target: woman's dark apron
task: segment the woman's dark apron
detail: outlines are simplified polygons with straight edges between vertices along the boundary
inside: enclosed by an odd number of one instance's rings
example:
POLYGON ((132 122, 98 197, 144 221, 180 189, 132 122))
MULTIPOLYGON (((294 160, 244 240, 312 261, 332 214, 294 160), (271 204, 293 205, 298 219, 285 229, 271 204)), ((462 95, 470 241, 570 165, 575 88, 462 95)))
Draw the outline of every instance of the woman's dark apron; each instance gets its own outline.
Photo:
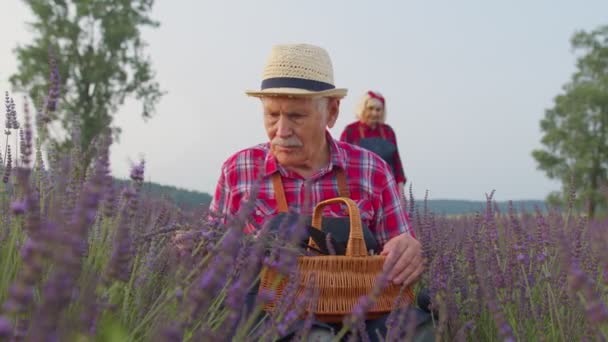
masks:
POLYGON ((396 175, 397 165, 395 165, 395 159, 394 157, 397 150, 397 146, 387 139, 386 138, 385 132, 382 126, 378 127, 381 137, 365 137, 365 132, 363 126, 359 125, 359 131, 360 139, 357 144, 359 146, 375 153, 386 162, 387 162, 393 171, 393 175, 396 175))

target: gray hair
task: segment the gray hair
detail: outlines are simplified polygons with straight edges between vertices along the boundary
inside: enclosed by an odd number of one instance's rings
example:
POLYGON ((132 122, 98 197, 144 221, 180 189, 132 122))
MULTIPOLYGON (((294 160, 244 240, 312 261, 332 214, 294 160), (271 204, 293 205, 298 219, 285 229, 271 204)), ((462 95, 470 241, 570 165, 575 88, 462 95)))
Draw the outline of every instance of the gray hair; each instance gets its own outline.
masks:
POLYGON ((326 97, 319 97, 321 98, 316 98, 312 101, 315 101, 317 107, 316 107, 318 111, 327 111, 327 109, 329 102, 330 98, 326 97))

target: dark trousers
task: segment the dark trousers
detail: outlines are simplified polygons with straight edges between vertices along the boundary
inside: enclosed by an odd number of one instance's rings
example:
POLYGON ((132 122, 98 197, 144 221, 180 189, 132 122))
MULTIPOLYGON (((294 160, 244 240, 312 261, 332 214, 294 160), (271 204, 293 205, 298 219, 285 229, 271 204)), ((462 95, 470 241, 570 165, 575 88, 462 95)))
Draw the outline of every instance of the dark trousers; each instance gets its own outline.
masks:
MULTIPOLYGON (((405 315, 406 321, 398 323, 404 326, 414 326, 416 329, 427 330, 432 327, 432 318, 430 312, 413 307, 411 309, 412 316, 409 312, 405 315), (409 324, 409 319, 415 319, 415 323, 409 324)), ((389 315, 387 314, 375 319, 365 321, 366 332, 371 342, 377 342, 382 340, 386 337, 387 331, 386 321, 389 315)), ((282 342, 291 341, 305 326, 305 320, 300 320, 291 325, 288 329, 285 335, 281 337, 278 341, 282 342)), ((331 324, 313 320, 312 327, 316 329, 325 329, 336 334, 341 330, 343 324, 331 324)), ((246 300, 247 314, 249 314, 254 310, 257 294, 257 285, 252 291, 248 293, 246 300)), ((420 341, 433 341, 433 339, 424 338, 420 341)), ((260 320, 264 319, 264 315, 260 315, 260 320)), ((341 340, 346 341, 347 336, 341 340)))
MULTIPOLYGON (((413 315, 406 314, 406 321, 398 323, 405 327, 410 326, 408 319, 413 318, 416 322, 412 325, 416 331, 414 333, 414 341, 434 341, 433 324, 429 314, 417 308, 412 308, 413 315)), ((386 322, 389 315, 387 314, 376 319, 370 320, 366 320, 365 325, 365 332, 371 342, 378 342, 386 340, 387 330, 386 322)), ((329 324, 317 321, 313 321, 313 328, 320 329, 325 329, 336 334, 341 330, 342 324, 329 324)), ((295 323, 287 335, 278 340, 281 342, 292 341, 298 331, 304 327, 304 322, 300 321, 295 323)), ((350 333, 349 331, 340 341, 347 341, 350 333)), ((401 340, 397 337, 393 336, 393 339, 401 340)), ((356 339, 361 341, 362 339, 356 339)))

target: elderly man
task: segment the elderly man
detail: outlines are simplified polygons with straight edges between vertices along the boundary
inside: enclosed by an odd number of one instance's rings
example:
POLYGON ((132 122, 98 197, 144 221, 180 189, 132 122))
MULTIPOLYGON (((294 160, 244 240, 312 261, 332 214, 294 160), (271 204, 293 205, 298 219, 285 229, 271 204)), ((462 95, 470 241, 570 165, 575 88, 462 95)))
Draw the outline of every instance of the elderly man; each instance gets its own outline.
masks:
MULTIPOLYGON (((327 52, 320 47, 304 44, 274 45, 265 67, 260 90, 248 91, 248 95, 260 98, 263 108, 264 125, 269 141, 259 145, 239 151, 227 159, 223 165, 213 201, 210 206, 211 211, 226 215, 233 215, 239 210, 239 206, 248 200, 254 200, 256 207, 253 213, 255 226, 261 225, 287 209, 307 215, 312 214, 308 210, 321 201, 342 195, 340 188, 346 186, 350 198, 358 204, 363 222, 373 234, 380 247, 379 251, 387 257, 385 265, 390 280, 397 284, 412 284, 423 271, 423 261, 420 244, 415 238, 399 196, 399 190, 388 164, 373 153, 353 145, 335 140, 327 130, 334 126, 338 117, 340 101, 348 91, 334 87, 332 63, 327 52), (310 196, 304 196, 305 182, 310 184, 310 196), (251 198, 253 187, 256 187, 256 199, 251 198)), ((336 217, 347 217, 348 213, 337 206, 326 210, 324 214, 336 217)))

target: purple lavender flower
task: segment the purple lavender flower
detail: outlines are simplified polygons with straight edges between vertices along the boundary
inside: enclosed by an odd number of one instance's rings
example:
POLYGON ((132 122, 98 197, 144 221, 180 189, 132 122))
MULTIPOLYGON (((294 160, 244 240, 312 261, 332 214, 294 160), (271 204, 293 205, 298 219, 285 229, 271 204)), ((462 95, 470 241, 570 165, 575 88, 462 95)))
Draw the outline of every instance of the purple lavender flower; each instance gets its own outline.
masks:
POLYGON ((505 341, 515 341, 512 328, 506 320, 502 311, 499 309, 494 300, 490 300, 488 304, 490 311, 493 315, 496 323, 499 329, 499 334, 503 339, 505 341))
POLYGON ((144 174, 144 168, 145 164, 143 160, 138 164, 131 168, 130 178, 133 180, 137 182, 143 182, 144 180, 143 176, 144 174))
POLYGON ((493 189, 489 195, 486 194, 486 205, 485 220, 488 228, 488 232, 491 243, 495 244, 498 239, 498 233, 496 225, 495 217, 493 209, 492 199, 495 192, 493 189))
POLYGON ((178 301, 179 302, 183 299, 184 293, 184 291, 183 290, 178 288, 178 289, 175 290, 175 297, 178 301))
POLYGON ((48 93, 47 103, 46 107, 49 112, 54 112, 57 107, 57 103, 60 95, 60 91, 61 79, 58 68, 54 51, 51 46, 49 48, 49 62, 50 72, 49 81, 50 85, 48 93))
MULTIPOLYGON (((58 232, 58 242, 63 247, 57 250, 53 256, 56 265, 43 288, 43 300, 34 313, 33 319, 36 323, 30 332, 32 340, 45 339, 56 331, 62 314, 73 298, 78 279, 82 270, 82 264, 83 258, 86 254, 88 232, 92 224, 101 198, 102 180, 101 162, 98 157, 94 174, 84 186, 70 221, 64 229, 58 232)), ((34 207, 36 201, 28 202, 28 207, 34 207)), ((27 136, 28 124, 26 119, 26 138, 27 136)), ((27 199, 33 199, 32 195, 27 199)), ((40 233, 39 229, 34 233, 40 233)))
POLYGON ((587 305, 586 313, 588 318, 591 323, 598 326, 608 321, 608 310, 605 303, 603 302, 601 298, 596 298, 595 300, 587 305))
POLYGON ((523 253, 522 252, 518 253, 516 258, 518 262, 523 263, 527 260, 527 256, 523 253))
POLYGON ((21 157, 23 160, 26 147, 25 146, 24 134, 23 129, 19 129, 19 146, 21 153, 21 157))
POLYGON ((583 271, 580 268, 577 263, 573 263, 570 270, 570 279, 571 277, 570 286, 571 290, 574 292, 581 290, 585 284, 587 280, 587 278, 583 271))
POLYGON ((6 318, 2 316, 0 316, 0 339, 4 340, 8 340, 9 338, 12 334, 12 325, 10 321, 6 318))
POLYGON ((370 293, 366 295, 360 297, 357 303, 353 309, 350 315, 344 319, 344 325, 350 328, 356 327, 361 320, 365 320, 367 312, 372 308, 375 303, 376 299, 380 294, 387 286, 389 281, 387 272, 382 272, 376 277, 376 281, 370 293))
POLYGON ((163 339, 163 341, 174 342, 178 342, 183 341, 183 333, 181 328, 178 324, 174 324, 164 329, 162 333, 163 339))
POLYGON ((212 300, 217 294, 224 282, 227 270, 226 269, 227 265, 225 259, 220 256, 215 256, 211 264, 200 276, 194 283, 188 294, 190 299, 184 303, 187 305, 188 315, 190 317, 197 317, 205 312, 204 311, 209 305, 212 300))
POLYGON ((18 201, 14 201, 11 205, 11 211, 16 215, 20 215, 24 213, 26 211, 27 207, 25 201, 19 200, 18 201))
POLYGON ((277 301, 275 310, 278 314, 285 313, 291 308, 295 300, 299 285, 299 283, 297 280, 297 271, 293 268, 289 274, 285 275, 287 280, 286 284, 281 293, 280 296, 275 296, 276 301, 277 301))
POLYGON ((46 124, 48 124, 51 120, 51 118, 46 112, 48 100, 48 97, 42 100, 41 100, 39 104, 36 109, 36 114, 35 118, 36 126, 40 133, 41 132, 45 132, 46 130, 46 124))
POLYGON ((5 121, 5 132, 6 136, 11 134, 10 130, 13 128, 13 121, 12 117, 13 111, 11 99, 8 92, 5 92, 5 114, 6 112, 5 121))
POLYGON ((33 296, 33 288, 31 285, 27 284, 25 280, 19 280, 9 288, 9 297, 3 306, 3 310, 8 313, 14 314, 25 313, 29 308, 32 302, 33 296))
POLYGON ((536 232, 540 232, 538 241, 547 241, 547 237, 548 231, 550 228, 544 214, 543 213, 541 209, 538 205, 535 205, 534 208, 535 215, 537 226, 540 229, 536 232))
POLYGON ((106 280, 109 281, 113 279, 124 281, 128 281, 130 274, 131 264, 133 253, 131 232, 129 225, 129 221, 134 213, 135 208, 131 203, 135 201, 136 192, 132 187, 128 187, 123 193, 126 203, 115 233, 114 240, 114 247, 108 264, 106 270, 106 280))
POLYGON ((6 165, 4 169, 3 182, 3 183, 8 184, 10 178, 12 167, 11 149, 9 144, 7 147, 6 161, 6 165))
POLYGON ((24 126, 24 132, 22 142, 22 158, 24 167, 29 167, 30 162, 33 149, 32 150, 33 144, 33 134, 31 122, 31 117, 28 103, 26 98, 24 98, 24 118, 25 122, 24 126))
POLYGON ((107 217, 113 217, 115 208, 115 191, 114 182, 110 172, 109 147, 111 143, 112 139, 111 135, 107 135, 106 139, 106 147, 102 151, 101 157, 101 161, 103 169, 104 179, 104 185, 105 189, 104 194, 104 215, 107 217))
MULTIPOLYGON (((114 248, 106 270, 106 281, 113 279, 124 281, 129 279, 130 272, 133 253, 132 240, 132 233, 129 224, 134 220, 138 204, 138 194, 137 187, 143 179, 143 160, 139 165, 135 166, 131 169, 131 176, 134 184, 124 190, 123 194, 125 201, 125 206, 114 237, 114 248)), ((100 184, 101 188, 107 180, 108 152, 103 152, 99 160, 99 167, 101 180, 100 184)), ((104 149, 110 146, 106 143, 104 149)))
POLYGON ((415 200, 413 194, 413 188, 411 183, 410 182, 409 193, 409 210, 408 214, 412 221, 414 221, 415 207, 415 200))
POLYGON ((17 119, 17 113, 15 109, 16 107, 13 99, 11 97, 10 101, 11 113, 11 128, 16 130, 20 128, 20 125, 17 119))

